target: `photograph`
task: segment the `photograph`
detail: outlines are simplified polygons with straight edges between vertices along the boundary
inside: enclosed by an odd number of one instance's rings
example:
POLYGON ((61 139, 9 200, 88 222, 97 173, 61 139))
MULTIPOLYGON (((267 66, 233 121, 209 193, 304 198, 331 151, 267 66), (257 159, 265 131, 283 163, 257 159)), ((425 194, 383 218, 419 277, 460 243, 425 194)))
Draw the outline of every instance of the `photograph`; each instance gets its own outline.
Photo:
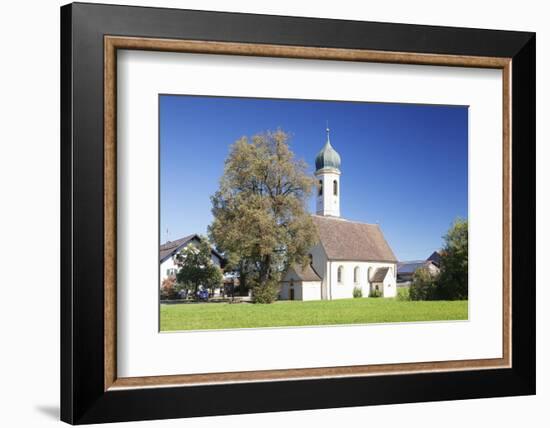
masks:
POLYGON ((537 47, 546 35, 541 16, 522 6, 497 14, 494 7, 461 8, 434 16, 434 3, 407 8, 383 3, 347 8, 331 3, 312 11, 296 2, 270 7, 159 4, 120 5, 91 2, 67 4, 25 15, 41 33, 39 40, 52 39, 52 49, 20 49, 37 44, 23 31, 21 43, 8 43, 6 48, 18 50, 14 79, 6 79, 22 114, 7 145, 20 153, 24 166, 15 168, 8 186, 19 199, 10 204, 17 218, 40 210, 40 221, 4 222, 14 237, 4 271, 16 275, 7 283, 7 325, 23 318, 23 325, 6 330, 15 340, 15 360, 55 345, 32 365, 6 364, 23 399, 8 416, 13 425, 42 426, 41 420, 79 425, 117 422, 157 424, 180 418, 201 422, 280 426, 304 416, 306 425, 400 424, 415 427, 456 414, 456 425, 470 424, 475 412, 495 416, 493 423, 508 427, 521 424, 525 414, 543 416, 539 384, 548 377, 540 369, 540 312, 536 246, 546 242, 537 226, 538 204, 537 85, 537 47), (37 273, 55 272, 59 285, 58 293, 40 285, 37 296, 24 296, 19 285, 30 265, 24 251, 30 242, 53 244, 49 257, 35 257, 37 273), (45 227, 44 209, 50 201, 57 227, 45 227), (42 380, 27 394, 21 376, 42 380), (35 166, 28 146, 17 141, 36 141, 35 166), (34 79, 24 72, 50 62, 34 79), (42 113, 29 120, 29 106, 36 104, 42 113), (36 332, 36 340, 22 340, 21 332, 36 332), (33 97, 21 97, 21 87, 30 87, 33 97), (21 307, 34 316, 21 318, 21 307))
POLYGON ((150 284, 159 288, 159 331, 164 332, 207 330, 351 325, 355 324, 468 321, 468 155, 469 109, 467 105, 440 105, 322 100, 229 97, 176 94, 159 94, 159 284, 150 284))

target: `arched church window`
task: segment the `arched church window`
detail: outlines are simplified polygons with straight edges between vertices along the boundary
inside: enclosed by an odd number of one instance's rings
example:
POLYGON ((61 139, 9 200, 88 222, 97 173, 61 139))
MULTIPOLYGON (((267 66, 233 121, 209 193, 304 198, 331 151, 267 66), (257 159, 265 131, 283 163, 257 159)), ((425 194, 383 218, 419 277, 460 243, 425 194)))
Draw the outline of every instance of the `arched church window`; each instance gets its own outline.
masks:
POLYGON ((367 277, 367 282, 370 284, 373 272, 373 268, 371 267, 369 267, 367 277))
POLYGON ((355 284, 359 283, 359 268, 357 265, 354 269, 354 282, 355 284))
POLYGON ((319 180, 318 187, 318 195, 321 196, 322 196, 323 192, 323 184, 322 180, 319 180))
POLYGON ((337 180, 333 180, 333 192, 334 196, 337 196, 338 194, 338 184, 337 180))
POLYGON ((338 283, 342 283, 343 271, 343 266, 339 266, 337 272, 337 281, 338 283))

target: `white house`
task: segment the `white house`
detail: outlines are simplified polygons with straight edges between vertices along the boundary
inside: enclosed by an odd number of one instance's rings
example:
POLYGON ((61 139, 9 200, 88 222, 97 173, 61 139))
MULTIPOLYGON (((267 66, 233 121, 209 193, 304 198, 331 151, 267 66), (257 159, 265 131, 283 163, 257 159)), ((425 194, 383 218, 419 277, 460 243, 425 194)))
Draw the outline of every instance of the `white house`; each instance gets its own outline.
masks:
MULTIPOLYGON (((162 285, 163 280, 168 277, 176 275, 177 267, 175 263, 175 256, 182 250, 189 245, 196 245, 200 243, 201 239, 198 234, 193 234, 174 241, 168 241, 165 243, 160 245, 159 259, 160 263, 160 285, 162 285)), ((223 267, 224 259, 213 247, 211 251, 212 262, 220 267, 223 267)))
POLYGON ((331 145, 327 128, 327 140, 325 145, 316 157, 317 196, 316 203, 316 215, 311 216, 318 232, 319 242, 309 250, 310 264, 304 268, 300 266, 292 266, 285 274, 281 283, 279 298, 283 300, 291 299, 302 300, 329 300, 353 297, 353 290, 359 288, 365 298, 375 291, 380 292, 383 297, 394 297, 396 293, 396 269, 397 259, 384 237, 379 225, 346 220, 340 217, 340 156, 331 145))

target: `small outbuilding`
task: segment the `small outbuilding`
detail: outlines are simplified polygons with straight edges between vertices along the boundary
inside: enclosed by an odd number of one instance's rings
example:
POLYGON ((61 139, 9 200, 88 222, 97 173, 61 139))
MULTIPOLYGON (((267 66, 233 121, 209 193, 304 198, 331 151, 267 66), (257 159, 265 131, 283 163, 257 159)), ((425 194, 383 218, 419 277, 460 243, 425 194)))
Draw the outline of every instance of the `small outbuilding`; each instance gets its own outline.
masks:
POLYGON ((382 297, 386 296, 390 292, 393 298, 393 290, 388 290, 394 282, 394 278, 393 274, 389 275, 391 272, 391 267, 382 267, 375 270, 374 273, 370 279, 370 292, 371 294, 379 292, 382 297))
POLYGON ((279 300, 321 300, 321 278, 311 265, 309 264, 303 268, 301 265, 294 265, 288 269, 281 283, 281 287, 279 293, 279 300))

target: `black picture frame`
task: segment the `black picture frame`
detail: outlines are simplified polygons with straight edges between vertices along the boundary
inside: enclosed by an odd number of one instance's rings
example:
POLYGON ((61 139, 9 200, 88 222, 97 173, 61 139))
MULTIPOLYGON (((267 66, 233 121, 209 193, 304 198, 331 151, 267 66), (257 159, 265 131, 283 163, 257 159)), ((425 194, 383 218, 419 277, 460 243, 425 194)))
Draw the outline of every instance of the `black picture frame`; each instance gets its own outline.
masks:
POLYGON ((296 410, 535 394, 535 100, 535 33, 290 17, 75 3, 61 7, 61 420, 77 424, 296 410), (105 35, 361 49, 436 54, 507 57, 512 59, 512 368, 337 378, 225 384, 203 386, 152 388, 104 391, 104 244, 104 159, 103 142, 104 130, 103 67, 105 35))

